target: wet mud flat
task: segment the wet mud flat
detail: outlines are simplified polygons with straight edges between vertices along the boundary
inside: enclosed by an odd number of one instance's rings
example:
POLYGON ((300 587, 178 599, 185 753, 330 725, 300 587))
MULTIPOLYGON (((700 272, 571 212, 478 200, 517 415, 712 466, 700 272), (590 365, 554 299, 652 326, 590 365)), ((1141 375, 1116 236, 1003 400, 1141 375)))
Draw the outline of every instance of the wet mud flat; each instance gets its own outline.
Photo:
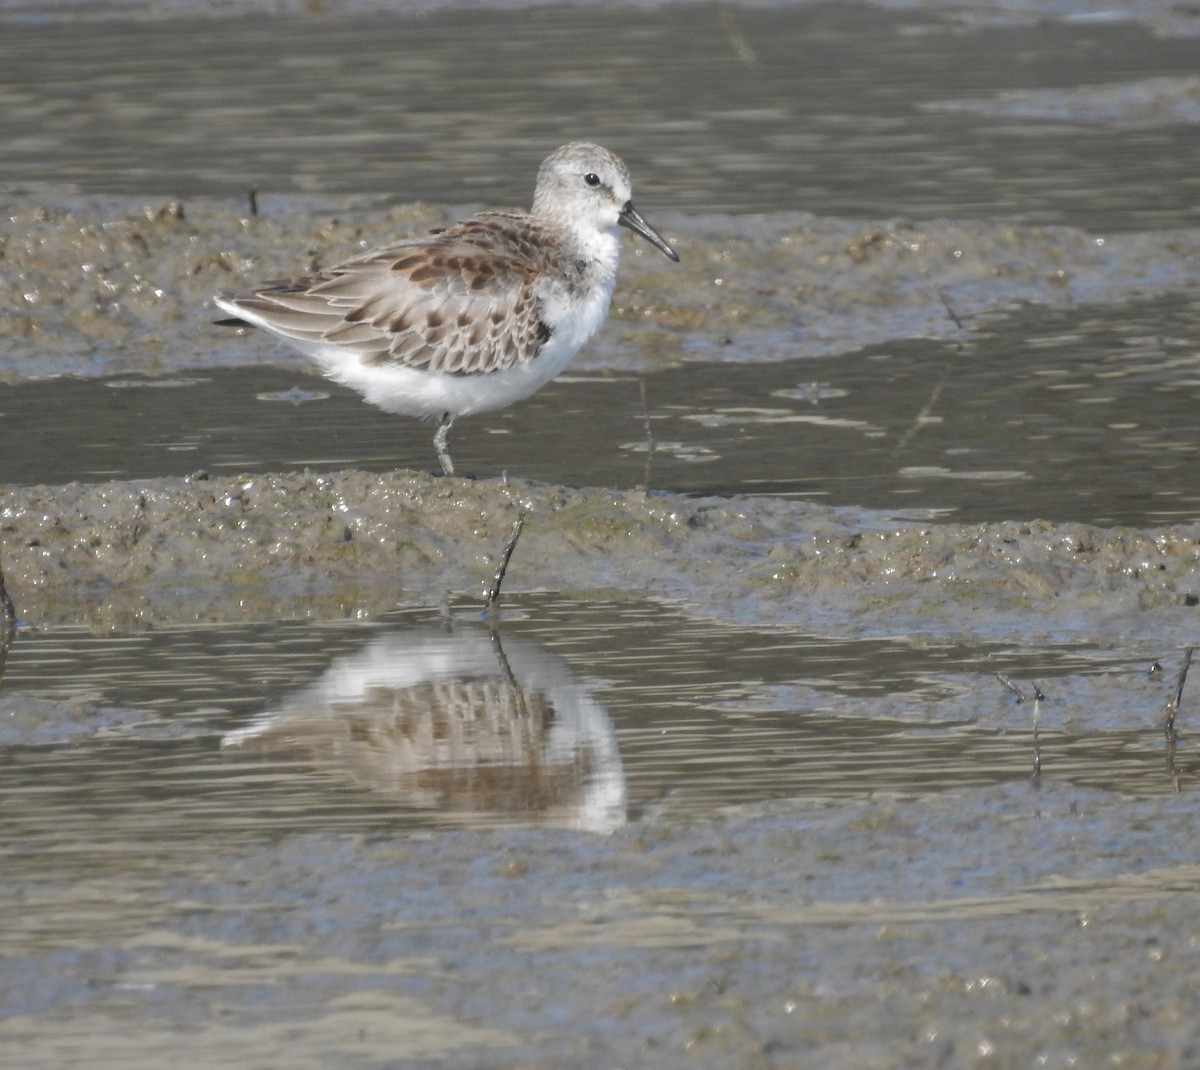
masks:
POLYGON ((547 10, 527 22, 551 64, 545 80, 524 79, 529 48, 500 47, 495 69, 455 78, 465 42, 497 42, 512 12, 362 23, 315 3, 297 20, 190 23, 229 7, 180 3, 118 5, 136 24, 17 3, 4 39, 7 162, 20 173, 0 195, 0 561, 22 625, 0 639, 0 1062, 11 1066, 502 1067, 1193 1066, 1199 1055, 1200 881, 1195 848, 1197 678, 1186 671, 1200 611, 1200 512, 1189 472, 1197 449, 1197 374, 1194 12, 1160 3, 1043 15, 1019 4, 547 10), (564 379, 522 408, 461 428, 473 480, 430 477, 429 427, 361 429, 363 406, 323 403, 302 359, 259 338, 215 331, 209 296, 464 215, 449 202, 521 203, 536 159, 574 109, 631 158, 641 207, 684 256, 677 267, 627 249, 611 321, 564 379), (527 518, 506 576, 498 626, 489 628, 481 602, 520 510, 527 518), (361 94, 297 99, 297 71, 361 94), (594 422, 600 444, 570 457, 563 438, 594 422), (310 150, 333 130, 356 164, 310 150))
MULTIPOLYGON (((1120 1058, 1126 1066, 1187 1066, 1194 1051, 1198 878, 1189 830, 1194 806, 1188 683, 1170 744, 1162 725, 1200 610, 1200 526, 1103 525, 1022 518, 973 522, 759 495, 700 495, 499 478, 451 479, 389 467, 204 472, 185 476, 5 486, 0 511, 0 560, 23 623, 5 650, 6 795, 20 818, 7 824, 0 1045, 26 1066, 159 1066, 167 1050, 205 1061, 238 1049, 242 1065, 488 1066, 628 1064, 742 1066, 1066 1065, 1120 1058), (499 657, 480 618, 483 594, 520 509, 528 516, 505 581, 499 657), (436 617, 451 604, 449 637, 387 632, 398 606, 436 617), (362 647, 328 625, 338 620, 386 630, 362 647), (439 738, 458 741, 458 774, 433 761, 439 738), (659 616, 669 610, 683 639, 668 644, 659 616), (640 602, 630 621, 611 599, 640 602)), ((1193 235, 1136 234, 1101 243, 1084 232, 941 223, 901 240, 892 223, 790 219, 795 243, 780 240, 779 220, 675 220, 719 242, 682 281, 635 257, 595 361, 654 384, 657 370, 792 354, 798 330, 815 349, 925 336, 967 361, 988 318, 1021 301, 1097 307, 1182 291, 1195 279, 1193 235), (741 280, 720 306, 708 296, 734 260, 741 280)), ((245 360, 250 339, 230 336, 214 351, 205 294, 276 268, 359 227, 299 208, 255 222, 237 208, 50 202, 10 257, 40 307, 9 322, 10 380, 62 371, 170 380, 245 360)), ((1186 368, 1191 326, 1184 316, 1168 339, 1138 330, 1133 361, 1186 368)), ((933 426, 928 391, 896 422, 895 439, 933 426)), ((156 394, 188 423, 186 386, 156 394)), ((418 206, 393 213, 399 227, 444 215, 418 206)), ((647 453, 679 449, 634 423, 647 453)), ((6 459, 30 432, 4 424, 6 459)), ((255 356, 292 368, 286 352, 258 345, 255 356)), ((499 439, 517 469, 522 438, 499 439)))
POLYGON ((108 626, 381 612, 399 603, 434 603, 446 593, 484 593, 518 512, 529 514, 506 585, 510 596, 525 590, 629 592, 685 602, 699 614, 733 622, 768 621, 860 636, 913 632, 1014 641, 1087 639, 1102 644, 1187 641, 1200 607, 1200 525, 1141 531, 1033 521, 970 525, 933 524, 773 499, 698 499, 663 494, 538 486, 512 481, 474 481, 412 473, 380 475, 350 471, 330 474, 297 473, 7 489, 0 515, 6 577, 23 619, 34 625, 82 621, 108 626))
MULTIPOLYGON (((938 525, 778 500, 723 499, 348 471, 7 488, 1 522, 8 583, 31 626, 14 636, 3 700, 8 799, 0 1044, 28 1066, 159 1066, 168 1051, 247 1065, 464 1067, 661 1065, 873 1067, 1101 1062, 1186 1067, 1194 1054, 1200 876, 1191 846, 1196 768, 1189 744, 1194 690, 1184 689, 1179 738, 1167 747, 1162 726, 1200 602, 1200 531, 1194 526, 1142 531, 1040 522, 938 525), (193 645, 206 629, 259 680, 305 678, 261 620, 385 620, 397 604, 434 606, 455 591, 450 638, 434 647, 370 645, 333 661, 325 678, 280 701, 258 682, 244 694, 193 645), (133 686, 109 653, 88 678, 52 667, 69 622, 87 622, 97 644, 159 635, 169 682, 133 686), (655 624, 625 660, 646 670, 640 685, 601 655, 631 624, 603 600, 633 596, 673 607, 691 641, 650 656, 663 634, 655 624), (905 636, 886 664, 907 664, 918 689, 883 680, 879 651, 834 673, 831 649, 791 663, 785 636, 798 630, 865 644, 905 636), (520 507, 529 513, 506 579, 498 658, 478 601, 520 507), (717 668, 717 689, 686 685, 724 644, 763 661, 717 668), (421 739, 469 740, 450 781, 421 739), (949 676, 923 652, 953 641, 968 650, 969 665, 949 676), (541 591, 597 613, 555 624, 541 591), (525 630, 539 623, 560 662, 525 648, 525 630), (1084 660, 1055 671, 1046 659, 1058 648, 1084 660), (906 780, 880 775, 925 752, 906 780), (831 692, 829 674, 869 689, 831 692), (795 732, 818 717, 819 735, 807 744, 795 732), (504 740, 502 764, 479 752, 504 740)), ((323 642, 299 660, 324 665, 323 642)))
POLYGON ((64 853, 21 865, 44 888, 71 880, 73 909, 41 896, 5 908, 9 976, 0 1041, 24 1065, 159 1065, 172 1053, 255 1066, 323 1066, 336 1059, 364 1066, 463 1067, 660 1065, 877 1067, 1025 1065, 1029 1062, 1187 1066, 1193 1055, 1196 866, 1179 858, 1193 821, 1190 801, 1143 802, 1050 785, 1033 794, 1027 786, 922 799, 780 804, 695 822, 649 821, 606 838, 542 830, 398 836, 393 832, 290 834, 266 844, 217 841, 202 851, 156 846, 152 857, 64 853))
MULTIPOLYGON (((1079 1065, 1188 1066, 1196 1052, 1197 903, 1190 681, 1169 744, 1163 721, 1200 609, 1200 526, 1110 526, 1026 518, 972 522, 794 500, 336 468, 5 486, 0 507, 0 560, 24 626, 10 639, 0 700, 6 764, 0 1046, 17 1066, 160 1066, 167 1053, 250 1066, 668 1066, 1079 1065), (386 622, 399 606, 435 615, 452 602, 450 637, 381 636, 361 647, 327 630, 284 640, 280 623, 386 622), (478 614, 519 509, 529 513, 506 578, 498 657, 478 614), (644 631, 609 606, 612 599, 640 599, 644 631), (668 607, 688 641, 668 645, 656 617, 668 607), (437 740, 453 741, 461 760, 448 777, 437 740), (965 649, 959 669, 929 655, 949 645, 965 649), (575 607, 561 620, 544 606, 548 593, 575 607), (94 650, 85 675, 71 645, 94 650), (640 646, 612 656, 627 631, 640 646)), ((747 304, 712 305, 713 265, 671 281, 636 258, 600 354, 636 376, 725 353, 767 359, 797 333, 795 286, 805 282, 804 326, 817 349, 859 323, 862 342, 928 333, 952 351, 975 344, 949 309, 993 313, 1020 299, 1069 306, 1073 284, 1101 304, 1186 288, 1196 271, 1190 236, 1138 234, 1109 245, 1083 233, 974 226, 976 257, 937 254, 962 285, 918 267, 889 224, 792 220, 806 239, 790 251, 772 226, 718 220, 706 225, 745 266, 777 258, 747 304)), ((8 324, 15 369, 185 378, 208 361, 244 361, 250 339, 233 337, 214 353, 202 294, 301 255, 331 216, 254 224, 240 257, 210 258, 204 213, 86 206, 45 210, 46 245, 16 258, 43 307, 8 324)), ((1138 360, 1187 363, 1188 327, 1166 343, 1139 333, 1138 360)), ((188 390, 146 390, 174 404, 186 425, 188 390)), ((916 403, 895 434, 927 426, 916 403)), ((6 459, 28 432, 4 424, 6 459)), ((243 216, 228 206, 211 215, 220 227, 243 216)), ((521 439, 501 439, 518 467, 521 439)))

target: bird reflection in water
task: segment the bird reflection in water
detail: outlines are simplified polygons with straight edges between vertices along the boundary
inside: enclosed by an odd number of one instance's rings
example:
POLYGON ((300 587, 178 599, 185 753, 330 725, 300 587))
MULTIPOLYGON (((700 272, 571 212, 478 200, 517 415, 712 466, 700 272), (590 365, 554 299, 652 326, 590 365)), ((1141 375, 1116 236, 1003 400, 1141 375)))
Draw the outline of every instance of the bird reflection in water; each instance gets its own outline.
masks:
POLYGON ((460 816, 507 817, 599 831, 613 830, 626 820, 626 784, 614 728, 608 712, 560 658, 531 640, 510 640, 502 645, 498 631, 472 627, 460 630, 401 630, 375 636, 356 652, 336 659, 315 683, 285 698, 278 708, 261 713, 249 726, 226 734, 223 747, 254 748, 264 755, 303 759, 321 769, 414 806, 460 816))

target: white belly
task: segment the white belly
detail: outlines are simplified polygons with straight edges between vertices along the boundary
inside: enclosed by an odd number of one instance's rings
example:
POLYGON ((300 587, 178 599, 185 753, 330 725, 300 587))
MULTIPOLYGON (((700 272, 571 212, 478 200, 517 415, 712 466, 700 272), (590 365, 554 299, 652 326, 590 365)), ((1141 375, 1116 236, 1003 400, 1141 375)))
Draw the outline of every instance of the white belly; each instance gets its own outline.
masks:
POLYGON ((330 378, 361 393, 367 401, 386 411, 407 416, 440 418, 446 413, 464 416, 501 409, 533 394, 563 370, 577 350, 560 347, 554 353, 552 339, 532 362, 502 371, 488 373, 456 374, 432 373, 397 365, 365 365, 356 357, 330 346, 319 352, 310 352, 330 378))
POLYGON ((357 356, 335 345, 290 342, 316 360, 329 377, 361 393, 367 401, 386 411, 398 414, 439 419, 447 412, 457 417, 498 410, 534 394, 563 370, 606 319, 612 290, 611 277, 607 285, 596 288, 584 301, 546 308, 551 335, 536 357, 526 363, 502 371, 461 374, 432 373, 399 365, 364 364, 357 356))
POLYGON ((595 272, 590 289, 572 290, 560 282, 546 278, 539 297, 542 317, 552 333, 537 355, 526 363, 500 371, 457 374, 430 372, 401 365, 366 363, 351 349, 333 343, 301 340, 277 330, 269 320, 218 296, 216 302, 222 309, 280 337, 289 345, 313 358, 330 378, 361 393, 367 401, 390 413, 439 419, 448 413, 456 417, 497 410, 530 396, 565 369, 572 358, 601 325, 607 315, 613 289, 618 250, 616 235, 606 230, 597 234, 585 251, 594 258, 595 272))

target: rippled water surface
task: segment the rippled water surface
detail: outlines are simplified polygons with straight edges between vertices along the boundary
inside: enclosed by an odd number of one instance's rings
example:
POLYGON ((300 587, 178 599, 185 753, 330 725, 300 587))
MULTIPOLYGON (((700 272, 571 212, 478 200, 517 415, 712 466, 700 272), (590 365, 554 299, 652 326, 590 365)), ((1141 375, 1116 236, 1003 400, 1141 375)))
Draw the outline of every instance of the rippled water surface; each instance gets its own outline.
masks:
POLYGON ((898 640, 852 641, 699 623, 654 603, 530 599, 515 607, 494 640, 468 604, 448 618, 422 610, 373 621, 178 628, 137 635, 96 635, 69 629, 17 634, 2 681, 7 847, 46 852, 75 842, 82 819, 103 840, 187 840, 326 828, 414 828, 445 821, 591 823, 603 794, 605 826, 660 809, 697 814, 777 798, 844 798, 1048 778, 1146 796, 1170 790, 1157 717, 1167 682, 1147 684, 1146 665, 1077 647, 1032 651, 898 640), (1081 698, 1106 680, 1111 707, 1086 708, 1081 698), (1038 686, 1053 699, 1041 716, 1031 701, 1038 686), (552 784, 546 767, 565 762, 552 784))
MULTIPOLYGON (((1001 957, 1022 987, 1035 977, 1055 1004, 1084 990, 1093 1001, 1124 985, 1131 962, 1161 977, 1159 928, 1186 927, 1196 901, 1196 866, 1179 862, 1190 798, 1173 795, 1177 776, 1189 788, 1197 770, 1190 754, 1172 767, 1158 722, 1171 673, 1149 674, 1143 660, 1086 648, 1027 650, 899 639, 849 642, 788 631, 727 627, 693 620, 669 605, 546 597, 520 599, 491 639, 471 605, 356 621, 171 628, 142 634, 20 633, 8 651, 0 701, 0 1047, 11 1066, 153 1068, 181 1052, 200 1065, 520 1066, 571 1063, 580 1030, 595 1034, 586 1067, 659 1046, 657 1036, 703 1036, 732 1014, 752 1049, 759 1035, 809 1047, 815 1022, 839 1038, 849 1029, 840 998, 807 988, 833 971, 845 992, 867 995, 872 1044, 926 1014, 889 993, 879 1012, 878 980, 896 958, 908 969, 897 980, 940 1016, 964 983, 1001 957), (1078 935, 1096 913, 1104 919, 1106 953, 1122 960, 1122 982, 1096 980, 1094 933, 1078 935), (756 995, 766 985, 797 997, 785 1009, 756 995), (611 837, 544 827, 614 831, 611 837)), ((664 1042, 659 1066, 695 1066, 694 1044, 664 1042)), ((988 1029, 992 1015, 968 992, 972 1014, 961 1028, 988 1029)), ((983 1006, 1030 1005, 1025 992, 989 994, 983 1006)), ((1023 1044, 1040 1047, 1045 1028, 1033 1023, 1023 1044)))
POLYGON ((1195 224, 1200 196, 1200 141, 1183 107, 1196 72, 1194 39, 1159 37, 1138 25, 1103 20, 972 27, 931 13, 891 12, 852 3, 757 9, 687 5, 646 10, 590 8, 447 12, 419 18, 329 17, 5 26, 0 42, 0 136, 7 182, 67 183, 81 190, 186 197, 201 193, 242 197, 251 185, 261 192, 374 193, 391 199, 526 204, 536 163, 552 146, 581 135, 618 149, 631 163, 642 209, 735 212, 798 210, 855 216, 975 217, 1064 222, 1104 231, 1195 224), (1105 87, 1104 109, 1097 106, 1088 86, 1105 87), (996 95, 1025 90, 1042 95, 1015 98, 996 95))
MULTIPOLYGON (((1195 300, 1172 297, 1111 308, 1033 309, 991 318, 970 344, 910 340, 846 355, 787 363, 690 365, 645 377, 564 376, 528 401, 499 413, 463 420, 455 427, 454 452, 460 471, 488 478, 507 471, 523 479, 588 486, 638 486, 697 494, 769 494, 970 521, 1029 518, 1141 526, 1187 522, 1199 519, 1200 333, 1195 300)), ((7 444, 0 470, 13 483, 47 483, 288 469, 436 467, 431 426, 383 413, 323 379, 267 368, 205 371, 185 378, 46 381, 0 386, 0 442, 7 444)))
MULTIPOLYGON (((1195 958, 1193 675, 1170 746, 1162 723, 1186 646, 1048 644, 1031 609, 1028 643, 978 645, 942 638, 981 603, 947 597, 944 631, 856 641, 790 627, 732 627, 681 606, 575 591, 514 597, 493 636, 467 600, 353 621, 265 621, 95 633, 81 626, 18 631, 0 643, 0 1063, 36 1067, 305 1066, 673 1066, 1192 1065, 1195 958)), ((541 156, 572 136, 608 143, 629 160, 645 215, 703 226, 699 213, 813 213, 865 221, 948 218, 1150 233, 1138 269, 1200 217, 1195 38, 1170 37, 1083 3, 1060 20, 1007 26, 859 5, 476 8, 413 17, 347 16, 353 6, 313 2, 292 18, 59 21, 42 12, 0 30, 0 193, 80 206, 80 217, 103 222, 107 196, 226 199, 322 209, 342 194, 399 203, 526 205, 541 156)), ((455 460, 467 474, 714 495, 768 494, 965 522, 1031 517, 1144 527, 1200 519, 1200 341, 1194 293, 1130 298, 1122 305, 1016 309, 980 294, 967 330, 868 346, 823 338, 820 357, 754 352, 742 363, 693 361, 641 375, 576 372, 514 408, 455 427, 455 460)), ((432 427, 382 414, 319 377, 263 366, 242 367, 28 382, 17 358, 0 388, 0 485, 293 469, 433 467, 432 427)), ((148 367, 146 338, 124 353, 99 334, 95 368, 148 367)))

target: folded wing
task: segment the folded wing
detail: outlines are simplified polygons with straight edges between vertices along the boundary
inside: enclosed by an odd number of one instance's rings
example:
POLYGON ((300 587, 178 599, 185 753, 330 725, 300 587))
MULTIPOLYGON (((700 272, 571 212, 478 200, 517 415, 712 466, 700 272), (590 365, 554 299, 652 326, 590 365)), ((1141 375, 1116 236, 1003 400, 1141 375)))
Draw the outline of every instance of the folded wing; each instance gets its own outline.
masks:
POLYGON ((451 374, 470 374, 503 370, 531 360, 551 333, 542 321, 535 285, 539 272, 528 257, 476 240, 480 227, 461 228, 375 250, 310 276, 267 282, 251 295, 227 301, 254 323, 309 348, 327 344, 373 365, 393 364, 451 374))

